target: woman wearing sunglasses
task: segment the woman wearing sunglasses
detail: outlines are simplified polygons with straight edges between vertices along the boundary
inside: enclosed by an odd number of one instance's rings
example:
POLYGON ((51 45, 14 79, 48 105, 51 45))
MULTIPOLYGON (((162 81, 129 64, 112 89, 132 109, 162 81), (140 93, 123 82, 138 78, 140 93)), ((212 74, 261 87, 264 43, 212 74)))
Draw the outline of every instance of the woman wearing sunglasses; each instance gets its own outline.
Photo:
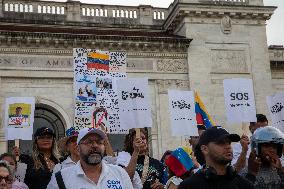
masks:
POLYGON ((47 186, 51 178, 54 166, 59 162, 59 155, 55 138, 55 134, 54 134, 53 130, 47 127, 38 128, 34 135, 32 161, 27 166, 27 170, 25 178, 25 183, 28 185, 29 189, 46 189, 47 186))

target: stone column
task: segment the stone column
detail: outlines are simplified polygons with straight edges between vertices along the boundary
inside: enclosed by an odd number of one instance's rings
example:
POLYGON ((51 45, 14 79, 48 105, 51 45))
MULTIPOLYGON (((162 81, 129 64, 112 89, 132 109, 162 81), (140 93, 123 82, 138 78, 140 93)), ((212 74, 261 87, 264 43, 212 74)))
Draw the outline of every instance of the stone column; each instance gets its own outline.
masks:
POLYGON ((70 0, 66 2, 67 8, 66 12, 67 16, 66 20, 68 21, 79 22, 81 19, 81 10, 80 3, 81 5, 80 1, 72 1, 70 0))
MULTIPOLYGON (((5 113, 4 106, 5 100, 3 92, 0 91, 0 107, 1 111, 0 116, 0 152, 1 154, 5 152, 7 152, 7 143, 5 139, 4 121, 4 111, 5 113)), ((2 89, 2 79, 0 76, 0 86, 2 89)))
POLYGON ((139 23, 143 25, 152 25, 153 23, 153 15, 152 6, 146 5, 141 5, 138 7, 139 11, 138 15, 137 15, 140 22, 139 23))
POLYGON ((249 5, 262 6, 264 5, 263 0, 249 0, 249 5))
POLYGON ((0 0, 0 17, 3 17, 4 7, 5 9, 3 2, 3 0, 0 0))

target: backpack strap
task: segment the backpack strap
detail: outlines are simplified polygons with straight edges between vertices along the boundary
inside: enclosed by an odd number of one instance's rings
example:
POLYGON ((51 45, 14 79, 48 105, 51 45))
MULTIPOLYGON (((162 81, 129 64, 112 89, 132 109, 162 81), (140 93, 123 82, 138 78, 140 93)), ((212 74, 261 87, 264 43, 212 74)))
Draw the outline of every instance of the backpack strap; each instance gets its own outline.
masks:
POLYGON ((58 185, 59 189, 66 189, 62 176, 61 171, 57 171, 59 172, 55 173, 56 180, 58 185))

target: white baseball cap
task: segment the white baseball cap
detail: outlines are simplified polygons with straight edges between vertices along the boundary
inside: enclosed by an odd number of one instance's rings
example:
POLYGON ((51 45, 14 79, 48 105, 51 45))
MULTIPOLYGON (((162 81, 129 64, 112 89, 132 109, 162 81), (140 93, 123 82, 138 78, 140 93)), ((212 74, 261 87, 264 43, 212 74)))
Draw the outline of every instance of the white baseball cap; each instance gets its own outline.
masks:
POLYGON ((87 135, 93 133, 95 133, 102 137, 104 140, 106 137, 106 136, 105 132, 99 129, 93 128, 84 128, 80 130, 78 136, 77 140, 77 144, 79 144, 82 139, 87 135))

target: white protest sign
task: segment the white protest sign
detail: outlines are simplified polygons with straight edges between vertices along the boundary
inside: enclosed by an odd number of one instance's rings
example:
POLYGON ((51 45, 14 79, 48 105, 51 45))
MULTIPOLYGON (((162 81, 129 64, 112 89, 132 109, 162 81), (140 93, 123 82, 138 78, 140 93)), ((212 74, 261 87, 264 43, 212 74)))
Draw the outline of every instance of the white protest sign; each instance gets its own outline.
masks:
POLYGON ((235 78, 231 79, 226 79, 223 81, 224 91, 225 103, 226 107, 227 121, 230 123, 253 122, 256 122, 256 113, 254 96, 253 87, 253 83, 251 79, 238 78, 235 78))
POLYGON ((35 98, 33 97, 11 97, 6 99, 5 108, 5 121, 6 139, 9 140, 14 140, 18 139, 27 140, 32 140, 33 130, 34 115, 35 105, 35 98))
POLYGON ((169 109, 170 113, 171 127, 172 135, 175 136, 196 136, 198 135, 196 119, 195 106, 194 97, 194 93, 191 91, 168 90, 169 102, 169 109))
POLYGON ((122 78, 126 77, 126 52, 116 52, 104 51, 93 49, 77 48, 73 49, 74 67, 75 111, 74 122, 74 126, 76 130, 86 127, 96 127, 96 121, 100 120, 100 113, 96 112, 97 108, 103 107, 107 110, 106 119, 101 120, 100 122, 105 124, 107 132, 112 133, 125 133, 124 129, 120 129, 116 95, 115 91, 116 87, 114 82, 115 78, 122 78), (116 104, 113 104, 114 100, 116 104))
POLYGON ((152 117, 150 105, 150 101, 148 85, 148 78, 131 78, 129 79, 121 79, 117 81, 117 85, 118 101, 119 106, 120 124, 121 128, 126 129, 137 128, 152 127, 152 117))
POLYGON ((278 93, 274 95, 270 96, 267 97, 267 103, 270 114, 271 115, 272 123, 273 126, 279 129, 283 132, 284 132, 284 92, 280 93, 278 93))

